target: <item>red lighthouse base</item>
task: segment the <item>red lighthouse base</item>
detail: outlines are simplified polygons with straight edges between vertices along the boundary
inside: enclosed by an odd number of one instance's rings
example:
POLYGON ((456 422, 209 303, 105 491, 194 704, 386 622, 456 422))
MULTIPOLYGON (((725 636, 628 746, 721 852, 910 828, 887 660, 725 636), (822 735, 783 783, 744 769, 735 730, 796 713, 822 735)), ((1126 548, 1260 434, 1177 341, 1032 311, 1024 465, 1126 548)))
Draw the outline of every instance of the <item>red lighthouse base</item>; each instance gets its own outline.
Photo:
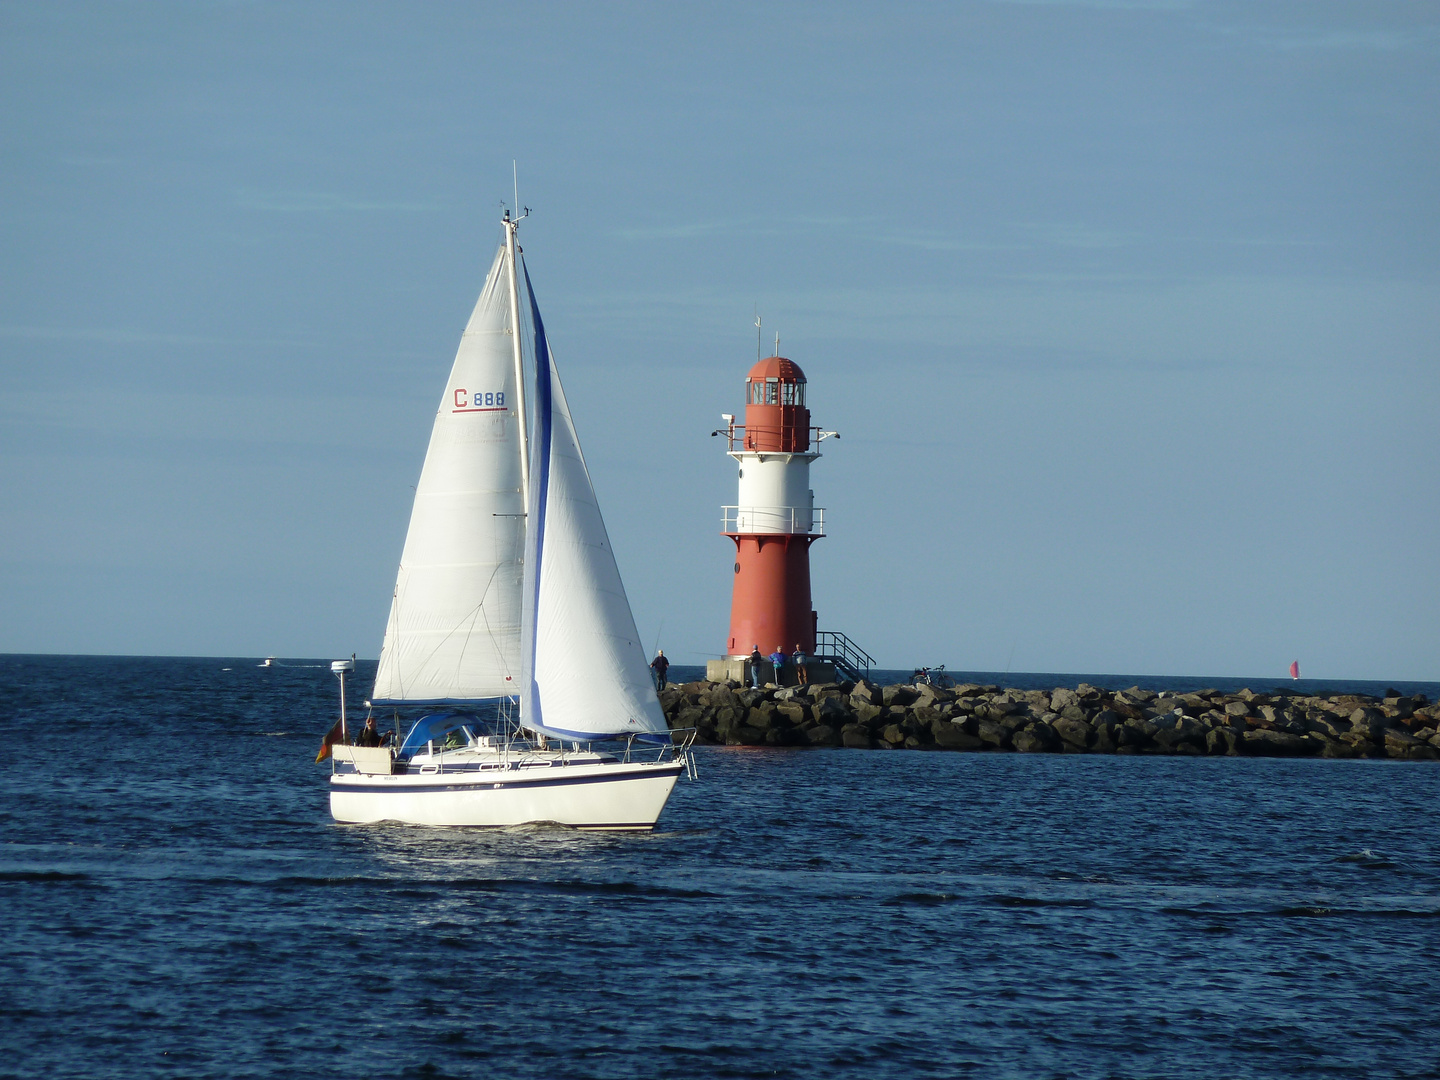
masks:
POLYGON ((777 650, 789 656, 797 644, 808 654, 814 655, 816 640, 816 616, 812 608, 808 547, 818 536, 799 534, 728 534, 736 544, 735 578, 727 652, 732 656, 748 655, 757 644, 763 656, 777 650))

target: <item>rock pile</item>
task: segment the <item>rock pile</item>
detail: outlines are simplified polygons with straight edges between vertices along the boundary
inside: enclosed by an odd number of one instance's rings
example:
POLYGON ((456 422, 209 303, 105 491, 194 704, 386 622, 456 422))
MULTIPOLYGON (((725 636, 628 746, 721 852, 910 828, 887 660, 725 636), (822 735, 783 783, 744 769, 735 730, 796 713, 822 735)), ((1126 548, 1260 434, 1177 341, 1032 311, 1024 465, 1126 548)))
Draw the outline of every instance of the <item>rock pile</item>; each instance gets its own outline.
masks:
POLYGON ((864 681, 752 690, 733 682, 701 682, 669 686, 659 695, 671 729, 696 728, 699 742, 732 745, 818 746, 887 749, 1085 753, 1361 757, 1440 760, 1440 705, 1391 691, 1383 699, 1360 695, 1299 696, 1280 691, 1269 693, 1204 691, 1180 694, 1157 693, 1136 687, 1114 692, 1090 686, 1027 691, 971 683, 944 690, 927 685, 876 686, 864 681))

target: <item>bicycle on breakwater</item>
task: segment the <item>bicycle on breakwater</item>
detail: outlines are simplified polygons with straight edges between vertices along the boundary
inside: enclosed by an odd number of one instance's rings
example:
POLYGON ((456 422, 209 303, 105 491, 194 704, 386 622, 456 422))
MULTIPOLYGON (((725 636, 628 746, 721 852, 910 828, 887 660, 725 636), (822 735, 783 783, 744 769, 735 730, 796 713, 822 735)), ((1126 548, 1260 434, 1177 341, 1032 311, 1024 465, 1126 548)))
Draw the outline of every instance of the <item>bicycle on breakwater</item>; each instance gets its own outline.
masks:
POLYGON ((913 685, 924 684, 943 689, 953 688, 955 684, 954 679, 946 673, 944 664, 933 667, 924 667, 914 670, 911 681, 913 685))

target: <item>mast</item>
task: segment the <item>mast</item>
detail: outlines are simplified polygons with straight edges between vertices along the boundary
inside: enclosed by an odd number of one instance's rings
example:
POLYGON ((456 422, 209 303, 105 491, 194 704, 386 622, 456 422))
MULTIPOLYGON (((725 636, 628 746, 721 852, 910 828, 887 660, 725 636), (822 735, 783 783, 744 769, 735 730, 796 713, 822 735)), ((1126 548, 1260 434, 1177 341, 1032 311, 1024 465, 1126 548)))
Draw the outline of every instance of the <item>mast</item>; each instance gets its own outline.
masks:
POLYGON ((516 387, 516 399, 520 438, 522 491, 523 506, 529 507, 529 454, 524 372, 521 340, 516 263, 518 248, 516 234, 520 218, 512 219, 508 209, 504 212, 502 223, 506 231, 507 261, 513 353, 516 387))

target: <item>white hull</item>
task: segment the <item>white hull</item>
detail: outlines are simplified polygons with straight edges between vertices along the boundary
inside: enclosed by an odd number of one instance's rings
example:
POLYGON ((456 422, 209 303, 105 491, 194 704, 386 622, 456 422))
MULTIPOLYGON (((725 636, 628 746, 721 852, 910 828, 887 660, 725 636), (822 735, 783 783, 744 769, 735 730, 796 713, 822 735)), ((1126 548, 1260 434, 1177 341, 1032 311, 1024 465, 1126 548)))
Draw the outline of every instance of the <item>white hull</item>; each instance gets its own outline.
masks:
POLYGON ((515 766, 476 771, 390 775, 335 773, 331 779, 330 809, 336 821, 347 823, 400 822, 440 826, 500 827, 548 821, 581 829, 648 830, 654 826, 685 764, 683 759, 656 762, 604 762, 547 766, 515 766))

